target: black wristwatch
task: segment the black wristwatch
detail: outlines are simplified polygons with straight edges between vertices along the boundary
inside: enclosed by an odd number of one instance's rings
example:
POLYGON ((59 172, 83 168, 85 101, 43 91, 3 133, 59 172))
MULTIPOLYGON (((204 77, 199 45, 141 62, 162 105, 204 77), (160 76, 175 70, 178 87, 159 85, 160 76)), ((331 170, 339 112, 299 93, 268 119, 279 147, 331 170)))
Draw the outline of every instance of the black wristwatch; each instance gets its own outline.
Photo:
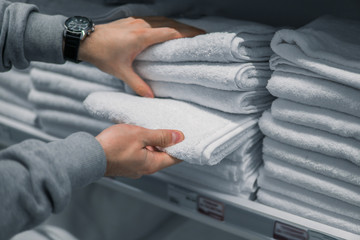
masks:
POLYGON ((95 25, 92 20, 86 17, 78 16, 68 18, 65 22, 64 27, 65 27, 64 34, 64 42, 65 40, 64 49, 64 59, 67 60, 78 63, 79 62, 78 58, 78 54, 80 43, 80 41, 84 40, 88 35, 95 30, 95 25))

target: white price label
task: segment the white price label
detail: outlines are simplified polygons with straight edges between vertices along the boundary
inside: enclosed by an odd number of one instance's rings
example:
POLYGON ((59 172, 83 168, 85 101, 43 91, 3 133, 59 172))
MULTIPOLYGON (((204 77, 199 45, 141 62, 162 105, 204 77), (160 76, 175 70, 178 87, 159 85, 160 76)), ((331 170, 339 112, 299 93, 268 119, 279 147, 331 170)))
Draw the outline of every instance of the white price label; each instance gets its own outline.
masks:
POLYGON ((225 206, 223 203, 210 199, 203 197, 199 197, 198 202, 198 211, 203 214, 221 221, 224 221, 224 214, 225 206))
POLYGON ((306 230, 296 227, 283 223, 279 222, 275 222, 273 235, 274 239, 285 240, 308 240, 308 234, 306 230))

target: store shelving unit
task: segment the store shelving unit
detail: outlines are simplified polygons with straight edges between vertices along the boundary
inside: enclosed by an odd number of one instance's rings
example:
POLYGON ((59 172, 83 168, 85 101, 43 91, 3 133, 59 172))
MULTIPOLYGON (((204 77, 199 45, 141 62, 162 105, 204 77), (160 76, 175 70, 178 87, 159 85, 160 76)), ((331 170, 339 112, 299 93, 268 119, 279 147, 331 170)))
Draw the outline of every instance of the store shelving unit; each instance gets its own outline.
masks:
MULTIPOLYGON (((302 239, 321 240, 344 239, 360 239, 360 235, 357 235, 291 214, 245 199, 217 192, 176 179, 160 172, 151 176, 145 176, 138 180, 134 180, 123 178, 103 178, 97 183, 114 190, 127 194, 165 209, 223 230, 248 239, 273 239, 275 235, 279 237, 292 236, 293 240, 302 239)), ((56 138, 30 127, 25 126, 13 120, 1 116, 0 121, 0 144, 5 145, 10 145, 29 138, 35 138, 47 141, 55 140, 56 138)))

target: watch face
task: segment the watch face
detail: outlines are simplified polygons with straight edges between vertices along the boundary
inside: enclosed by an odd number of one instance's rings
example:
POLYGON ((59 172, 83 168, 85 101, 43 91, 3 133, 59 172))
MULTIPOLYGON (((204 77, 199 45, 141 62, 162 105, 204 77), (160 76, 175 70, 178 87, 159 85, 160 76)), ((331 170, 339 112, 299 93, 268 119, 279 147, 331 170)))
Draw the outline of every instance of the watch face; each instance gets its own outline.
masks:
POLYGON ((92 27, 92 23, 89 19, 85 17, 75 16, 76 17, 72 17, 66 20, 65 24, 68 30, 71 31, 76 32, 80 32, 84 30, 86 30, 92 27))

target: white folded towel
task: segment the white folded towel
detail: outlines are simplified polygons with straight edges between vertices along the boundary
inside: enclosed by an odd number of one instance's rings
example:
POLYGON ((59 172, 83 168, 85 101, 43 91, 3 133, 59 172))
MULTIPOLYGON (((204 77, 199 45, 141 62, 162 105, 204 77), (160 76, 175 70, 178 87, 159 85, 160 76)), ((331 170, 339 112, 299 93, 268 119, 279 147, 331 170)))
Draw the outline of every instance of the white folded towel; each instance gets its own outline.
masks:
POLYGON ((236 162, 241 162, 245 160, 245 156, 252 152, 256 149, 256 151, 261 151, 257 149, 262 147, 262 142, 263 134, 259 130, 257 126, 256 128, 249 130, 249 132, 248 133, 243 135, 244 142, 243 142, 239 148, 225 158, 229 160, 236 162))
POLYGON ((296 199, 290 198, 283 195, 266 190, 260 189, 257 193, 257 201, 261 203, 296 215, 302 217, 322 223, 331 226, 338 228, 343 230, 352 232, 356 234, 360 234, 360 221, 356 220, 352 218, 343 216, 329 211, 312 206, 296 199))
POLYGON ((360 220, 360 207, 347 203, 331 197, 308 190, 304 188, 293 185, 283 181, 272 178, 266 175, 266 171, 261 168, 257 182, 260 188, 292 198, 303 202, 315 207, 339 214, 345 216, 360 220))
MULTIPOLYGON (((68 129, 73 130, 73 132, 79 131, 83 131, 88 132, 94 135, 98 134, 103 130, 107 128, 113 124, 107 122, 101 121, 88 117, 71 113, 51 110, 39 110, 38 113, 40 127, 45 130, 49 130, 53 132, 50 133, 55 133, 52 131, 60 132, 62 131, 50 130, 52 129, 56 129, 57 127, 61 130, 68 129)), ((68 131, 66 134, 70 133, 68 131)))
POLYGON ((8 102, 0 100, 0 114, 4 116, 12 118, 24 123, 34 126, 36 125, 37 115, 35 112, 30 110, 8 102))
POLYGON ((293 102, 291 101, 280 99, 276 99, 272 104, 271 109, 271 113, 274 118, 280 120, 301 125, 318 129, 332 133, 338 135, 345 137, 353 137, 360 141, 360 118, 336 111, 325 109, 324 108, 311 106, 293 102))
POLYGON ((191 38, 176 39, 152 46, 137 56, 138 60, 171 62, 192 61, 225 62, 261 61, 267 61, 272 53, 269 43, 275 31, 273 27, 257 23, 245 21, 215 17, 205 17, 198 19, 177 19, 179 21, 205 30, 208 34, 201 35, 191 38))
POLYGON ((265 137, 263 143, 263 153, 266 155, 286 162, 309 170, 330 177, 337 179, 360 186, 360 167, 345 159, 335 158, 321 154, 311 151, 295 147, 279 142, 268 137, 265 137))
POLYGON ((287 60, 283 58, 276 54, 273 54, 270 59, 269 61, 270 69, 274 71, 278 71, 287 73, 291 73, 303 75, 313 77, 326 79, 325 77, 313 72, 306 69, 302 68, 287 60))
POLYGON ((284 143, 300 148, 309 150, 320 153, 337 158, 341 158, 349 160, 360 167, 360 142, 352 138, 346 138, 323 131, 286 122, 274 119, 267 110, 259 120, 259 127, 265 135, 278 141, 284 143))
POLYGON ((305 26, 297 30, 290 30, 284 29, 277 32, 271 42, 271 46, 274 52, 291 62, 300 67, 317 73, 333 81, 360 89, 360 44, 360 22, 356 21, 340 19, 327 16, 319 18, 305 26))
POLYGON ((319 174, 313 172, 287 163, 283 161, 278 160, 269 156, 263 155, 264 164, 264 168, 268 176, 297 186, 335 198, 360 207, 360 187, 352 184, 319 174))
POLYGON ((12 69, 11 71, 5 72, 0 73, 0 86, 1 86, 7 89, 24 98, 26 98, 28 94, 32 87, 32 84, 30 79, 30 75, 27 73, 20 72, 16 70, 12 69))
MULTIPOLYGON (((248 114, 262 111, 270 107, 270 105, 274 98, 266 89, 262 90, 242 92, 236 91, 227 91, 209 88, 197 85, 189 84, 184 84, 155 81, 147 81, 147 82, 154 92, 155 96, 160 97, 171 98, 190 102, 225 112, 231 113, 248 114)), ((133 92, 126 84, 125 90, 128 92, 133 93, 133 92)))
POLYGON ((1 86, 0 87, 0 99, 6 102, 14 104, 27 109, 32 109, 35 107, 31 103, 27 101, 27 99, 17 93, 10 90, 1 86))
POLYGON ((32 89, 29 94, 28 98, 29 102, 33 103, 36 107, 38 109, 58 110, 61 111, 73 113, 90 116, 89 115, 87 111, 83 105, 81 101, 68 97, 48 92, 44 92, 36 90, 37 89, 32 89))
POLYGON ((188 62, 174 63, 138 61, 134 63, 134 68, 139 75, 144 78, 149 80, 187 84, 194 84, 222 90, 247 91, 265 88, 271 75, 271 72, 267 63, 229 63, 229 64, 198 62, 194 63, 188 62))
POLYGON ((93 115, 115 122, 133 124, 147 128, 154 129, 174 129, 182 131, 185 136, 185 141, 165 149, 169 154, 185 161, 202 165, 213 165, 217 163, 239 147, 241 142, 241 136, 257 124, 257 115, 241 115, 229 114, 184 102, 168 99, 154 99, 144 98, 122 93, 104 92, 98 92, 90 95, 84 102, 86 109, 93 115))
POLYGON ((233 182, 222 179, 214 176, 207 173, 204 173, 190 167, 182 166, 182 163, 178 164, 162 170, 162 172, 166 173, 170 175, 175 176, 178 178, 186 180, 189 184, 194 185, 199 185, 225 193, 238 196, 244 193, 249 195, 254 192, 257 188, 256 181, 258 174, 256 170, 244 180, 241 180, 237 182, 233 182))
POLYGON ((33 84, 36 89, 41 91, 50 92, 74 98, 81 100, 84 100, 90 93, 100 91, 123 91, 122 88, 115 88, 108 86, 77 79, 72 77, 38 69, 31 69, 30 73, 33 84))
POLYGON ((205 166, 198 165, 186 163, 187 162, 181 163, 185 167, 192 168, 197 170, 200 172, 207 173, 216 177, 224 179, 229 181, 236 182, 247 179, 249 175, 258 169, 262 162, 262 156, 260 148, 257 148, 251 153, 244 157, 244 162, 235 162, 226 159, 226 158, 216 165, 210 166, 205 165, 205 166))
POLYGON ((54 64, 39 62, 32 62, 31 65, 32 67, 47 71, 69 76, 77 79, 96 83, 106 85, 117 88, 123 88, 123 82, 115 77, 100 70, 94 66, 84 63, 77 64, 75 63, 67 62, 64 64, 54 64))
POLYGON ((267 88, 271 94, 277 97, 313 106, 317 106, 349 114, 355 116, 360 117, 360 91, 350 87, 340 84, 318 78, 316 78, 288 73, 274 72, 267 86, 267 88))

